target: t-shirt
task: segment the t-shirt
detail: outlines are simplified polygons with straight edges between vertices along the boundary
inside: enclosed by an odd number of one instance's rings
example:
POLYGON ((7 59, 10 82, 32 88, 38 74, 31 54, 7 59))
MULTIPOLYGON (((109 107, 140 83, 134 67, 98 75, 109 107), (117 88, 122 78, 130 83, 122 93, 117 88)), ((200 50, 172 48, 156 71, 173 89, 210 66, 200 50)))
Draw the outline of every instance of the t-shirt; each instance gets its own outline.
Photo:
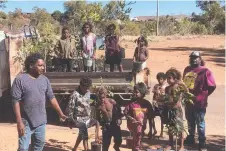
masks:
MULTIPOLYGON (((146 114, 148 119, 151 120, 151 119, 153 115, 153 109, 151 104, 148 100, 142 99, 143 100, 133 102, 129 104, 125 107, 124 114, 127 115, 131 116, 131 117, 135 118, 134 112, 134 108, 135 109, 141 108, 142 110, 145 109, 147 110, 146 114)), ((127 120, 127 123, 128 129, 132 130, 132 125, 131 121, 127 120)))
POLYGON ((92 57, 94 53, 94 50, 96 46, 96 35, 92 33, 91 34, 83 36, 81 40, 81 44, 82 46, 83 52, 86 56, 84 57, 92 57))
POLYGON ((21 106, 22 119, 23 118, 27 119, 30 122, 32 127, 34 128, 47 123, 46 108, 46 99, 51 100, 55 97, 52 90, 50 83, 47 77, 43 75, 41 75, 37 78, 36 79, 32 78, 29 74, 25 73, 17 76, 14 81, 11 90, 12 99, 12 103, 15 104, 16 102, 20 102, 24 105, 21 106))
POLYGON ((117 35, 108 35, 105 37, 106 51, 107 55, 113 56, 112 55, 117 53, 119 50, 119 39, 117 35))
POLYGON ((183 80, 185 84, 188 88, 190 93, 191 93, 195 96, 194 105, 199 108, 206 108, 207 106, 207 101, 209 93, 209 89, 210 87, 214 87, 216 86, 214 78, 212 72, 208 69, 206 67, 202 66, 195 68, 191 68, 193 67, 189 66, 185 68, 183 75, 183 80))

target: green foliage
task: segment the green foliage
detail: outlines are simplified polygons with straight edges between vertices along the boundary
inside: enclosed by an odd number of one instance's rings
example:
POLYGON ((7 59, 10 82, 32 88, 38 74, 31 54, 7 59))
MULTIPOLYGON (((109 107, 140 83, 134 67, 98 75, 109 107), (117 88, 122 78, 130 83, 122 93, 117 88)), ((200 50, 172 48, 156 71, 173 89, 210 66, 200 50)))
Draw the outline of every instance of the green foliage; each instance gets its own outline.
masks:
POLYGON ((117 20, 117 19, 121 20, 125 21, 123 20, 127 20, 129 19, 129 15, 132 9, 130 6, 133 4, 135 4, 135 2, 129 1, 131 2, 127 2, 124 0, 120 0, 118 1, 111 1, 107 4, 104 6, 103 11, 104 12, 103 15, 104 20, 117 20))
POLYGON ((7 14, 2 11, 0 11, 0 18, 3 19, 7 19, 7 14))
POLYGON ((164 17, 161 17, 159 20, 159 34, 162 35, 170 35, 174 34, 176 30, 174 29, 176 29, 175 26, 176 23, 175 18, 168 16, 164 17))
POLYGON ((7 21, 8 25, 12 25, 12 30, 16 31, 16 30, 20 29, 21 31, 21 28, 30 20, 28 20, 23 17, 22 10, 17 8, 12 12, 9 12, 8 14, 7 21))
POLYGON ((53 18, 59 22, 61 22, 62 16, 63 18, 63 12, 62 14, 59 10, 55 10, 57 11, 54 11, 51 15, 53 18))
POLYGON ((183 19, 182 21, 177 24, 177 30, 180 35, 194 34, 198 34, 202 35, 203 34, 207 34, 208 32, 206 27, 204 27, 206 26, 198 22, 193 22, 187 19, 183 19))
POLYGON ((72 28, 73 33, 77 33, 81 32, 81 28, 84 23, 88 21, 94 24, 97 22, 99 22, 101 20, 102 8, 102 3, 88 3, 85 1, 68 1, 64 3, 64 7, 66 11, 65 11, 64 15, 67 20, 68 26, 72 28))
POLYGON ((126 21, 125 24, 125 26, 123 30, 122 29, 123 34, 128 35, 130 35, 135 36, 140 35, 141 31, 138 24, 134 22, 128 21, 126 21))
POLYGON ((196 18, 196 22, 197 20, 201 23, 205 25, 208 30, 209 34, 222 33, 224 33, 225 29, 226 28, 222 28, 225 27, 225 16, 224 3, 222 8, 222 3, 221 5, 220 1, 197 1, 197 6, 201 8, 203 11, 204 12, 200 15, 194 16, 199 18, 196 18))
POLYGON ((54 35, 59 33, 59 31, 60 25, 52 18, 51 14, 50 14, 45 10, 47 9, 43 9, 36 7, 33 8, 34 12, 34 14, 33 12, 30 18, 35 22, 37 22, 34 25, 38 30, 40 34, 41 37, 50 37, 51 39, 51 35, 54 35))

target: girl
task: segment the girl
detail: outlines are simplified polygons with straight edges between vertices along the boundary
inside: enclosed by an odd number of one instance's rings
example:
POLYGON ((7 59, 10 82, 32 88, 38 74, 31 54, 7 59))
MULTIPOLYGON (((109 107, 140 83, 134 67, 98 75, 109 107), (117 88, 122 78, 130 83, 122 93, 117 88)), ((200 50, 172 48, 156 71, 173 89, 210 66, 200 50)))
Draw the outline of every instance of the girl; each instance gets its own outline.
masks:
MULTIPOLYGON (((165 108, 164 104, 164 100, 163 100, 165 93, 165 89, 167 85, 166 82, 166 77, 165 73, 161 72, 159 72, 156 77, 158 81, 158 84, 155 85, 152 92, 153 92, 153 104, 155 115, 156 116, 160 116, 161 122, 161 130, 160 137, 163 137, 163 109, 165 108)), ((155 136, 157 133, 156 127, 155 126, 155 122, 153 118, 153 126, 154 132, 153 136, 155 136)))
POLYGON ((142 62, 142 71, 146 66, 146 61, 149 57, 149 53, 147 49, 148 43, 146 39, 143 36, 139 37, 136 41, 138 46, 136 48, 134 53, 133 60, 135 62, 142 62))
POLYGON ((84 59, 87 58, 91 58, 92 60, 92 67, 89 67, 84 64, 84 70, 85 72, 90 71, 94 71, 95 69, 95 60, 96 44, 96 36, 93 32, 92 34, 92 25, 89 23, 85 23, 83 26, 83 35, 81 40, 82 56, 84 59))
POLYGON ((173 148, 173 135, 175 135, 175 133, 173 133, 172 129, 174 129, 176 125, 180 127, 178 128, 181 130, 178 135, 180 136, 180 141, 181 143, 179 151, 183 151, 184 149, 184 141, 183 132, 184 128, 183 121, 182 102, 183 98, 184 95, 182 94, 188 92, 187 88, 186 87, 181 80, 181 74, 177 69, 173 68, 170 68, 166 73, 167 83, 170 85, 165 89, 166 97, 166 104, 168 108, 168 124, 167 122, 169 133, 169 146, 167 146, 166 150, 169 150, 173 148))
POLYGON ((106 64, 110 64, 110 72, 114 72, 114 65, 116 64, 120 72, 123 72, 123 68, 121 64, 121 59, 122 59, 119 54, 121 53, 118 53, 122 50, 120 50, 119 41, 119 37, 115 32, 116 27, 115 24, 110 24, 107 28, 107 32, 108 32, 105 38, 106 52, 106 64))
POLYGON ((152 107, 150 102, 144 99, 147 89, 146 85, 143 83, 139 83, 134 86, 134 87, 132 100, 134 101, 125 107, 124 113, 127 119, 127 126, 130 132, 132 133, 133 137, 133 148, 132 146, 133 151, 139 151, 141 146, 140 144, 141 142, 142 135, 143 129, 143 125, 145 125, 145 123, 144 123, 146 119, 147 118, 151 119, 151 115, 150 114, 152 110, 152 107))

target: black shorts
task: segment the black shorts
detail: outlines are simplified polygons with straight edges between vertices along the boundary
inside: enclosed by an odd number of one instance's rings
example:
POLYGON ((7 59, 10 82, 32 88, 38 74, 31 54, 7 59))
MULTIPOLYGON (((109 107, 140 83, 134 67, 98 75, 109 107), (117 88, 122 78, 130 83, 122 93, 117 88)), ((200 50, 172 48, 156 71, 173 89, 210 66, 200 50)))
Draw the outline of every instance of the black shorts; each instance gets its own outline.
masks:
POLYGON ((119 55, 117 54, 119 53, 113 53, 112 55, 108 55, 106 52, 106 59, 105 63, 108 64, 117 64, 117 65, 121 64, 121 59, 119 55))
POLYGON ((157 106, 159 107, 155 106, 154 107, 154 114, 155 116, 159 116, 162 117, 163 116, 163 112, 164 108, 163 106, 157 106))

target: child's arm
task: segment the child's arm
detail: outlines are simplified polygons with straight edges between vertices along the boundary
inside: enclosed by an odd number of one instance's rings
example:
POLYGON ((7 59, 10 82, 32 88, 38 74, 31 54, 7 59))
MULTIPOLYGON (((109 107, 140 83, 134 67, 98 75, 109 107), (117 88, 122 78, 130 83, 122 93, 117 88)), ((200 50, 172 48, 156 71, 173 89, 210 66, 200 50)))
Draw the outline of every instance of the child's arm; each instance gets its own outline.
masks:
POLYGON ((128 120, 135 121, 135 119, 131 116, 129 114, 130 109, 130 105, 127 105, 123 112, 125 116, 128 120))
POLYGON ((134 52, 133 59, 134 63, 136 60, 136 55, 138 52, 138 47, 136 47, 134 52))
POLYGON ((93 56, 95 59, 96 49, 96 36, 97 35, 93 34, 94 38, 93 36, 94 40, 93 38, 93 43, 94 49, 93 56))
POLYGON ((145 50, 146 55, 145 62, 149 57, 149 52, 146 47, 145 50))

